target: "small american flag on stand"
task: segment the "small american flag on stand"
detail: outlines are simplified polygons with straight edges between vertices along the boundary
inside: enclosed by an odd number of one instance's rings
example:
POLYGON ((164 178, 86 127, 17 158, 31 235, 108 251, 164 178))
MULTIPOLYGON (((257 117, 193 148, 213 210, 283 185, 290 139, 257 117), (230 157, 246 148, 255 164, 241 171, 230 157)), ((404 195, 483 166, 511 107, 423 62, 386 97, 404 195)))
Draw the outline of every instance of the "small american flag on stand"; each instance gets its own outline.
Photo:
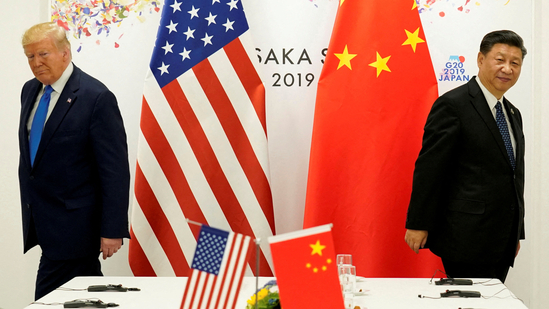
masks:
MULTIPOLYGON (((242 3, 238 0, 166 0, 144 88, 135 177, 135 196, 133 208, 129 260, 130 266, 135 276, 187 276, 198 237, 197 231, 190 229, 185 221, 187 217, 213 226, 258 238, 267 238, 275 233, 273 205, 268 177, 269 173, 265 112, 265 90, 252 61, 256 57, 242 3)), ((272 276, 268 244, 264 243, 259 253, 253 252, 246 270, 250 274, 256 271, 258 260, 262 276, 272 276)))
POLYGON ((236 302, 240 289, 251 242, 251 237, 236 233, 221 230, 203 225, 200 230, 199 237, 191 267, 191 274, 186 285, 181 306, 181 309, 199 308, 204 309, 217 308, 230 309, 235 308, 236 302))

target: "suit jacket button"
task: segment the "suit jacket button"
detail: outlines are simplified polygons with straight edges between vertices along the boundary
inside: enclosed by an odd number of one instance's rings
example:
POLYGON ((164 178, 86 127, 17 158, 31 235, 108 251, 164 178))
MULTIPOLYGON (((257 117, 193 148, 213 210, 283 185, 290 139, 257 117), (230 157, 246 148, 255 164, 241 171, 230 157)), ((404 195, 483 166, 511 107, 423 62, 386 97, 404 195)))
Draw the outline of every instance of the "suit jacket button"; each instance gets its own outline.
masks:
POLYGON ((31 209, 30 208, 31 205, 30 204, 26 204, 27 208, 31 209))
POLYGON ((30 178, 29 176, 30 180, 34 180, 34 176, 30 176, 30 178))

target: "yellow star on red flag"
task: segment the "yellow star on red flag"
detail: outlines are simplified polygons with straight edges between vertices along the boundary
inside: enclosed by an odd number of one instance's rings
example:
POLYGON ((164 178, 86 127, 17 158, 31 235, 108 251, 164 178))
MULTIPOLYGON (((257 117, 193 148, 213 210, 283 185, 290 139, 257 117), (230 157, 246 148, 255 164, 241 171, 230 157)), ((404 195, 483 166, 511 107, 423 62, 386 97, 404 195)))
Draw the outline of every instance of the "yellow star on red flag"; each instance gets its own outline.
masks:
POLYGON ((321 256, 322 256, 322 250, 327 247, 325 245, 321 245, 319 240, 316 240, 318 241, 314 244, 312 244, 309 246, 313 249, 311 255, 317 254, 321 256))
POLYGON ((334 54, 340 61, 338 65, 337 69, 339 69, 343 66, 347 66, 348 68, 352 70, 350 61, 355 57, 358 55, 356 54, 349 54, 347 45, 346 44, 343 53, 337 54, 339 53, 334 53, 334 54))
POLYGON ((419 27, 415 30, 416 31, 412 33, 405 29, 406 34, 408 38, 407 39, 402 45, 411 45, 414 52, 416 51, 416 47, 418 43, 423 43, 425 42, 423 39, 419 38, 419 27))
POLYGON ((379 52, 376 52, 376 61, 372 63, 369 64, 369 66, 375 67, 377 70, 377 77, 379 77, 379 76, 382 71, 386 71, 391 72, 391 71, 387 65, 387 63, 389 60, 391 56, 390 56, 383 58, 380 56, 379 52))
POLYGON ((307 269, 311 269, 314 273, 317 273, 320 269, 323 271, 327 271, 328 269, 328 265, 332 263, 332 261, 329 257, 326 261, 326 265, 325 266, 322 262, 321 266, 318 267, 314 266, 310 263, 306 263, 306 267, 307 269))

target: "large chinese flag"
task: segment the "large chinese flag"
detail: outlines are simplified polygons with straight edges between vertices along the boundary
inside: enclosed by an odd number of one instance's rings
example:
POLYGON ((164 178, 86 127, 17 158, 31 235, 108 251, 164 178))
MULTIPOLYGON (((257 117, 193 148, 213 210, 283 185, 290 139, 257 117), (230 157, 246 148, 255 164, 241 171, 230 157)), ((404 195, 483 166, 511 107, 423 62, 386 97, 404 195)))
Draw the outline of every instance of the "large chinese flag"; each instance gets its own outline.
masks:
POLYGON ((359 275, 373 277, 430 277, 441 265, 439 258, 424 250, 417 257, 404 241, 406 212, 411 192, 414 163, 420 150, 423 127, 431 106, 438 94, 437 82, 415 0, 370 1, 356 0, 341 0, 326 59, 319 81, 313 130, 304 225, 308 227, 332 222, 336 253, 351 253, 359 275))

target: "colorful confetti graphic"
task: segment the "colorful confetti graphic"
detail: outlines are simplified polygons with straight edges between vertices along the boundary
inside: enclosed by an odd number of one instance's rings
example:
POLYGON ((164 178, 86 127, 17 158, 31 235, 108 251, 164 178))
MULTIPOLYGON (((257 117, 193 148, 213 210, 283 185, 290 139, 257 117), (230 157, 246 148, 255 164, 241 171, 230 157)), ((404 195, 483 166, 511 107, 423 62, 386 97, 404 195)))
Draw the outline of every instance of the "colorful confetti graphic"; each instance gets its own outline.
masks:
MULTIPOLYGON (((452 10, 456 10, 465 13, 469 13, 477 7, 479 7, 483 1, 479 0, 415 0, 418 7, 419 13, 431 12, 435 12, 441 17, 445 17, 447 13, 444 11, 437 8, 437 4, 446 3, 446 8, 448 7, 448 3, 452 8, 452 10)), ((498 2, 503 5, 507 5, 511 0, 492 0, 489 2, 498 2)))
POLYGON ((319 8, 323 6, 330 5, 332 1, 336 1, 341 3, 345 1, 343 0, 306 0, 310 3, 314 5, 314 7, 319 8), (321 2, 320 4, 318 3, 321 2))
MULTIPOLYGON (((160 12, 162 0, 51 0, 51 20, 63 27, 76 39, 80 39, 84 37, 99 36, 108 36, 114 27, 120 27, 125 20, 133 17, 143 23, 146 19, 145 14, 152 14, 160 12)), ((100 38, 96 41, 100 45, 100 38)))

